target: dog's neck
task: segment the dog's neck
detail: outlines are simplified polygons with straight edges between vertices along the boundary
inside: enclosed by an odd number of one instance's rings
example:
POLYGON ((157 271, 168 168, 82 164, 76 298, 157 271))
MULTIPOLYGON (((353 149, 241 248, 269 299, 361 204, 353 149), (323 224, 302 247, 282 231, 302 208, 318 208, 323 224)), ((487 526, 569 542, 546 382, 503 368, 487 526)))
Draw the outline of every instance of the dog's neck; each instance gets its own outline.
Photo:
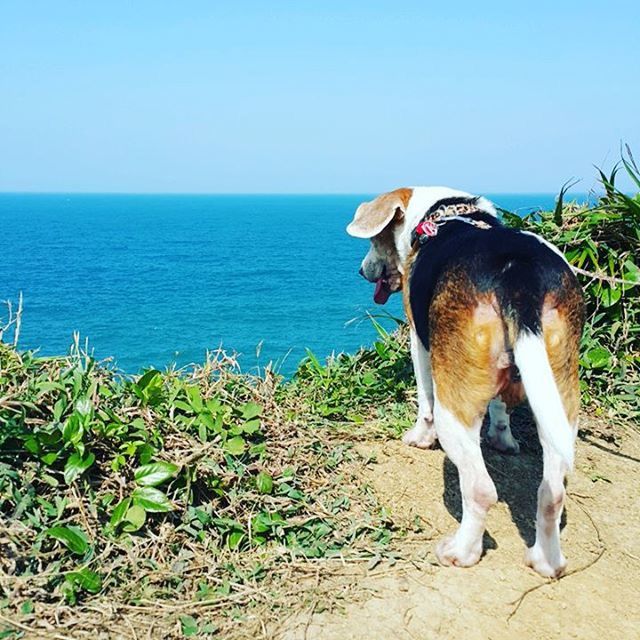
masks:
POLYGON ((480 229, 486 230, 491 228, 491 225, 485 221, 472 217, 474 214, 482 216, 487 213, 477 208, 475 199, 470 202, 458 202, 438 205, 434 207, 425 214, 422 220, 415 228, 412 232, 411 241, 413 247, 416 243, 425 244, 431 237, 435 237, 438 233, 441 227, 451 221, 457 221, 466 223, 480 229))
POLYGON ((479 211, 496 217, 496 210, 492 203, 483 197, 477 197, 468 193, 446 188, 414 188, 412 197, 405 213, 403 223, 396 226, 394 231, 395 243, 399 258, 400 265, 403 265, 412 249, 412 234, 419 223, 424 219, 426 214, 436 211, 443 206, 450 206, 461 207, 455 215, 463 215, 472 211, 479 211), (470 211, 465 211, 468 206, 470 211))

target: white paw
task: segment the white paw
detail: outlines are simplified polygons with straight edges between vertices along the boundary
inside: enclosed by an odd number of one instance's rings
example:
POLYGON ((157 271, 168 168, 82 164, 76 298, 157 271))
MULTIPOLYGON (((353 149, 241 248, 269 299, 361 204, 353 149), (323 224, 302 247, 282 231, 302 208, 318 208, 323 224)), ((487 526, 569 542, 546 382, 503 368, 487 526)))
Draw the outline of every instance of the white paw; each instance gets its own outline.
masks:
POLYGON ((482 553, 482 538, 468 544, 465 540, 461 543, 457 535, 453 535, 444 538, 437 544, 435 552, 439 562, 445 566, 468 567, 472 566, 478 562, 482 553))
POLYGON ((413 428, 409 429, 403 436, 402 441, 405 445, 412 446, 422 449, 427 449, 433 446, 437 438, 435 428, 432 421, 428 421, 424 418, 418 418, 413 428))
POLYGON ((558 578, 564 574, 567 565, 567 561, 559 549, 557 553, 549 554, 554 557, 549 558, 546 556, 542 547, 537 544, 527 549, 525 556, 525 564, 533 569, 539 574, 544 577, 553 578, 558 578))
POLYGON ((518 454, 520 450, 519 444, 512 434, 509 425, 502 423, 491 424, 487 435, 487 439, 491 447, 501 452, 511 454, 518 454))

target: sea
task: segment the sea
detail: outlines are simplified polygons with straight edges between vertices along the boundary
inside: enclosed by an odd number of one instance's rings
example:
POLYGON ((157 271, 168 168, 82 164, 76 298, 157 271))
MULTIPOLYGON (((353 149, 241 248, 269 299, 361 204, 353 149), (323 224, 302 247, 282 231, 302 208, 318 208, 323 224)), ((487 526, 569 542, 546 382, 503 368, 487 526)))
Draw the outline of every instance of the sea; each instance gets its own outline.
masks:
MULTIPOLYGON (((375 341, 376 333, 370 314, 390 329, 403 314, 400 296, 394 295, 384 307, 373 304, 373 287, 357 274, 369 242, 349 237, 344 230, 359 203, 372 198, 371 194, 327 195, 136 195, 4 193, 0 195, 0 325, 7 316, 6 302, 24 298, 19 346, 46 355, 67 354, 76 332, 97 359, 109 359, 113 366, 126 373, 204 361, 207 352, 222 348, 236 357, 243 371, 258 371, 269 363, 284 375, 291 375, 309 349, 320 359, 339 352, 352 352, 375 341)), ((500 207, 522 214, 555 206, 554 194, 485 194, 500 207)))

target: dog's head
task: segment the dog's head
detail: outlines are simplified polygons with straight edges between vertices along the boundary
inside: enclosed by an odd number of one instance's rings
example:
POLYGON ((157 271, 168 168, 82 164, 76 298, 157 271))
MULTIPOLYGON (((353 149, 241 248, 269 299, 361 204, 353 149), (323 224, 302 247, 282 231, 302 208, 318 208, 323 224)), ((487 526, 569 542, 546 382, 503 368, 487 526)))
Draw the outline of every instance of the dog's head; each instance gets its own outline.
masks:
POLYGON ((363 203, 357 208, 353 221, 347 226, 347 232, 354 237, 370 239, 371 245, 367 254, 362 262, 360 273, 365 279, 376 284, 374 301, 379 304, 384 304, 391 294, 402 289, 402 264, 397 245, 397 236, 404 226, 406 209, 413 190, 402 188, 379 196, 370 202, 363 203))

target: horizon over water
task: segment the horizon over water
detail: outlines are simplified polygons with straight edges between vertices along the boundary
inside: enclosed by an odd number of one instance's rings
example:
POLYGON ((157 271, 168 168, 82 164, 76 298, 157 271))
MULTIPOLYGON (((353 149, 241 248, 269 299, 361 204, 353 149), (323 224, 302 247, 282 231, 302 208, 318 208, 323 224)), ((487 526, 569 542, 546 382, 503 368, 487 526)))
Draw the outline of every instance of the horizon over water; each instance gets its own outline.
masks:
MULTIPOLYGON (((44 356, 67 353, 74 330, 87 339, 97 359, 113 357, 116 366, 129 374, 151 366, 158 368, 204 361, 206 351, 222 348, 238 354, 243 369, 248 370, 272 360, 283 374, 292 374, 308 347, 321 359, 333 352, 351 352, 374 341, 376 334, 366 312, 404 317, 400 295, 393 296, 383 308, 373 304, 373 286, 357 274, 369 242, 349 237, 344 230, 359 203, 374 196, 367 194, 73 194, 0 193, 0 301, 24 299, 20 348, 39 349, 44 356)), ((553 208, 556 194, 485 194, 501 208, 521 211, 553 208)), ((586 200, 588 194, 570 194, 567 199, 586 200)), ((0 325, 7 311, 1 308, 0 325)))

